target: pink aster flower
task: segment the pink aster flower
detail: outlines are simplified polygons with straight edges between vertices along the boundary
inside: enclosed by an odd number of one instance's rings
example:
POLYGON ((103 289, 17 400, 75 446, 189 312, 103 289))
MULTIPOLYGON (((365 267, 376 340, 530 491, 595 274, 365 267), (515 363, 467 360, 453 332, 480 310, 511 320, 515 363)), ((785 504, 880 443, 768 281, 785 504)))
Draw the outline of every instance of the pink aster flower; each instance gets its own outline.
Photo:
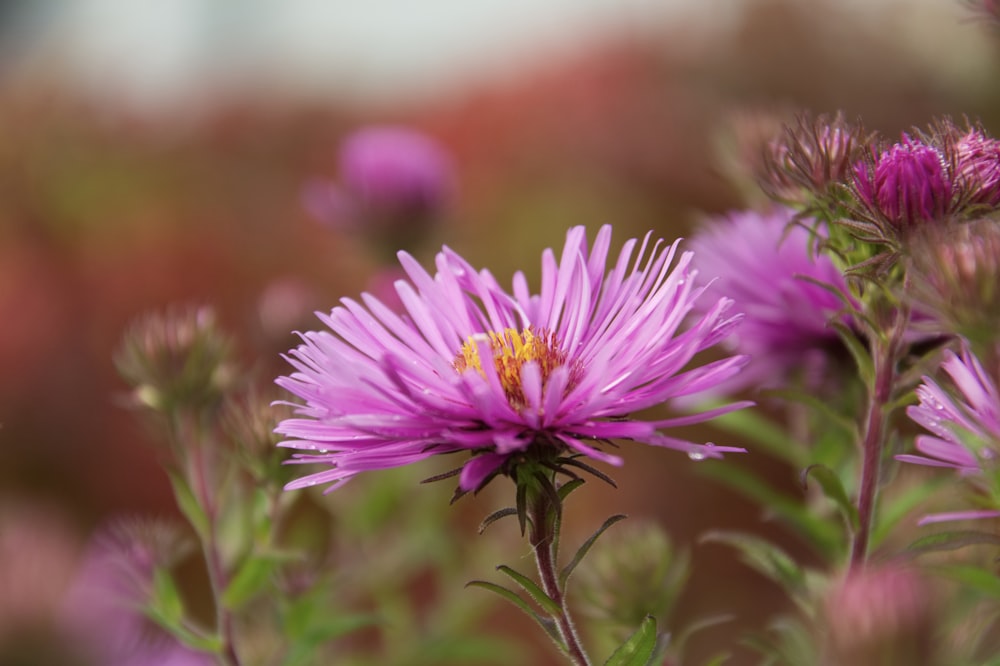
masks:
POLYGON ((702 275, 714 279, 710 288, 712 295, 728 295, 745 315, 743 323, 727 343, 740 353, 752 357, 749 367, 727 386, 728 391, 749 386, 770 387, 785 385, 799 371, 808 385, 818 385, 830 358, 842 348, 837 333, 829 324, 845 306, 838 296, 815 282, 824 283, 846 293, 846 284, 843 276, 827 255, 812 255, 810 231, 800 226, 789 227, 795 211, 781 207, 766 213, 750 211, 736 212, 706 220, 691 243, 702 275))
MULTIPOLYGON (((941 367, 949 377, 959 395, 953 395, 930 377, 924 377, 922 385, 915 390, 920 403, 909 407, 906 412, 910 418, 932 434, 916 436, 915 445, 921 455, 904 454, 895 457, 901 461, 937 467, 949 467, 968 477, 979 477, 985 471, 994 471, 1000 451, 1000 394, 995 383, 975 356, 966 347, 959 356, 947 350, 941 367)), ((951 520, 1000 516, 1000 510, 977 510, 927 516, 921 520, 921 524, 951 520)))
POLYGON ((742 449, 692 443, 661 432, 668 427, 693 423, 748 404, 740 403, 697 415, 661 420, 630 417, 673 398, 709 389, 737 373, 746 360, 739 355, 688 369, 692 356, 724 339, 741 317, 729 313, 731 300, 718 297, 689 328, 682 325, 704 288, 696 284, 690 251, 677 255, 677 244, 630 239, 607 272, 611 227, 604 226, 589 249, 583 226, 570 229, 560 260, 550 249, 543 253, 540 292, 532 293, 524 275, 518 272, 508 293, 487 270, 477 271, 448 247, 436 256, 437 275, 431 276, 407 253, 398 254, 409 279, 395 283, 405 311, 399 315, 371 295, 363 294, 360 303, 348 298, 321 319, 331 330, 302 334, 303 344, 288 354, 295 372, 276 381, 305 403, 295 405, 298 416, 283 421, 276 430, 289 438, 281 444, 301 451, 290 462, 327 467, 290 483, 288 489, 331 483, 330 491, 362 471, 402 466, 441 454, 463 452, 471 455, 460 471, 459 491, 477 490, 498 474, 512 473, 519 462, 528 460, 552 465, 578 455, 620 466, 621 459, 603 449, 617 438, 681 450, 696 460, 742 449))

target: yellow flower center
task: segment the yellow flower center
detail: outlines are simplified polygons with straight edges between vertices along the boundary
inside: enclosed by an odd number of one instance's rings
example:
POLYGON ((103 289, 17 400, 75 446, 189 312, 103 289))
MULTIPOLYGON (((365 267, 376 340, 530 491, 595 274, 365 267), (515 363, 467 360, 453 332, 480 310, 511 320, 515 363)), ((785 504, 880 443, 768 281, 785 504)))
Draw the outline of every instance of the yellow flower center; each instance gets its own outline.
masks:
MULTIPOLYGON (((520 407, 526 404, 521 382, 521 369, 524 363, 534 360, 539 366, 543 387, 553 371, 566 363, 567 355, 560 348, 555 336, 550 331, 528 327, 519 332, 511 328, 505 329, 502 333, 488 332, 495 368, 508 400, 512 405, 520 407)), ((481 340, 481 336, 471 336, 463 345, 454 362, 454 367, 461 373, 471 368, 485 376, 481 363, 477 338, 481 340)), ((575 383, 577 372, 572 372, 568 389, 575 383)))

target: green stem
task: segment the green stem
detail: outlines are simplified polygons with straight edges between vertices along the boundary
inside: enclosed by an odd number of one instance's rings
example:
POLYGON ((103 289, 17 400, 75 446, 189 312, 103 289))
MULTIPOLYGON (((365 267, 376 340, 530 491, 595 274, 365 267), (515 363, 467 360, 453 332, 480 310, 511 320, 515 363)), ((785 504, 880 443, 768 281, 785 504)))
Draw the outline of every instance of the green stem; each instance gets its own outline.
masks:
MULTIPOLYGON (((175 446, 182 458, 192 491, 205 513, 207 524, 207 532, 201 545, 216 611, 216 626, 220 640, 219 656, 225 666, 241 666, 235 646, 235 634, 233 617, 222 601, 222 596, 228 584, 228 575, 221 552, 218 533, 218 508, 213 490, 209 481, 209 463, 205 454, 206 447, 202 435, 202 430, 197 424, 183 423, 187 419, 181 418, 181 424, 175 430, 175 446)), ((197 421, 197 415, 191 418, 197 421)))
POLYGON ((531 488, 528 493, 530 525, 529 534, 529 541, 533 549, 543 590, 553 600, 560 610, 559 614, 553 617, 563 642, 567 654, 576 666, 590 666, 590 661, 581 643, 568 609, 565 599, 565 591, 559 586, 559 578, 556 566, 556 554, 558 550, 558 531, 556 527, 562 507, 553 499, 553 495, 537 488, 531 488))

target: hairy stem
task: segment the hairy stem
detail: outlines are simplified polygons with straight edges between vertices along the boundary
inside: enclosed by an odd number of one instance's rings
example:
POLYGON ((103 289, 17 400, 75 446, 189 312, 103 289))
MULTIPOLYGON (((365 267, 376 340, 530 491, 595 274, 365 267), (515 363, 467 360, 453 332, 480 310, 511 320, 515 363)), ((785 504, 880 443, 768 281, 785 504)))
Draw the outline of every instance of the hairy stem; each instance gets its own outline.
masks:
POLYGON ((556 560, 558 534, 556 524, 561 507, 553 500, 551 495, 536 489, 529 492, 529 504, 530 520, 529 541, 533 549, 543 590, 559 607, 560 613, 553 618, 565 645, 567 654, 576 666, 590 666, 590 661, 582 646, 565 601, 565 592, 560 588, 556 560))

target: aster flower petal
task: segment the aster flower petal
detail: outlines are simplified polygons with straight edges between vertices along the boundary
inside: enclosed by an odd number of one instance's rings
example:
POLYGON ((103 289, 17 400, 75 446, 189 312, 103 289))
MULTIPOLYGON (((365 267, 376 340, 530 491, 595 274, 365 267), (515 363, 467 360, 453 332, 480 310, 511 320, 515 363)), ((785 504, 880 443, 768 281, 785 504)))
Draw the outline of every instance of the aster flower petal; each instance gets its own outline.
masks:
MULTIPOLYGON (((929 466, 953 468, 969 481, 973 488, 981 488, 983 472, 994 473, 996 462, 1000 454, 1000 397, 995 380, 985 369, 968 347, 963 347, 960 355, 948 350, 939 368, 952 380, 948 390, 930 377, 924 377, 924 383, 915 390, 920 404, 908 407, 906 415, 934 435, 919 435, 914 442, 920 455, 907 454, 896 456, 899 461, 929 466)), ((1000 515, 999 511, 976 511, 927 517, 921 523, 1000 515)))
MULTIPOLYGON (((475 490, 517 455, 544 455, 551 461, 567 453, 580 454, 616 466, 622 458, 601 451, 595 443, 612 439, 631 439, 693 453, 703 446, 664 435, 660 429, 699 421, 749 404, 744 402, 676 420, 642 421, 631 414, 685 394, 708 389, 738 372, 747 359, 738 355, 699 367, 689 365, 699 352, 721 341, 741 318, 730 312, 731 300, 720 296, 703 308, 690 326, 683 328, 696 300, 705 296, 688 251, 677 257, 677 245, 646 238, 626 241, 609 273, 611 227, 600 229, 589 252, 584 228, 570 229, 558 261, 552 249, 543 253, 540 291, 533 294, 523 273, 516 273, 508 293, 487 270, 476 270, 447 246, 437 255, 433 277, 405 252, 398 256, 408 279, 395 283, 403 311, 397 314, 371 294, 344 300, 327 315, 318 315, 329 331, 302 333, 300 345, 286 356, 294 371, 276 382, 301 400, 294 415, 276 428, 286 439, 280 445, 299 450, 290 463, 326 465, 330 468, 290 483, 289 489, 324 483, 340 485, 362 471, 405 465, 440 454, 468 451, 471 457, 458 477, 461 491, 475 490)), ((701 458, 743 449, 708 446, 701 458)))

